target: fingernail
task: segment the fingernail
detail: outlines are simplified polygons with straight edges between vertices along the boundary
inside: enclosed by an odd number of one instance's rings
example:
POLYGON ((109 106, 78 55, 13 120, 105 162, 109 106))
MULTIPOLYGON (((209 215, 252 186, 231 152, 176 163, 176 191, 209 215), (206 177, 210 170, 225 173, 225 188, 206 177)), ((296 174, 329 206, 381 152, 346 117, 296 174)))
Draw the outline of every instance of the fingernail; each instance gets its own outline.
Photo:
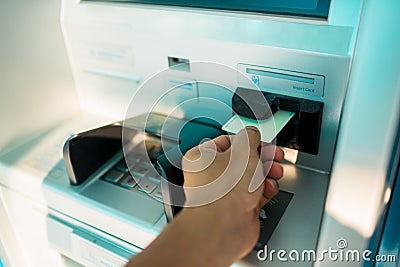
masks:
POLYGON ((282 177, 284 174, 284 170, 283 166, 279 164, 278 166, 280 166, 282 173, 282 177))

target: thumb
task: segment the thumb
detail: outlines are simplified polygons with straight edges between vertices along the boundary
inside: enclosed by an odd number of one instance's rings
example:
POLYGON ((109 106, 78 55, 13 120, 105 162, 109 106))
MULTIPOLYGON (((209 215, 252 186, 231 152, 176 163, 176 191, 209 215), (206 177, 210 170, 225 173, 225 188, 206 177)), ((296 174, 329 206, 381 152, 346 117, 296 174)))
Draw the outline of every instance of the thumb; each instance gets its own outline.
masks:
POLYGON ((259 162, 259 155, 258 148, 260 144, 260 133, 257 128, 253 127, 246 127, 240 131, 234 138, 230 151, 225 151, 231 154, 231 163, 233 169, 239 169, 243 170, 242 174, 242 179, 245 185, 248 186, 254 174, 256 169, 259 162))
POLYGON ((238 132, 233 141, 232 146, 232 150, 235 150, 239 155, 251 157, 255 157, 259 158, 259 154, 258 150, 259 144, 260 146, 261 135, 259 131, 256 127, 251 126, 247 126, 247 127, 238 132))

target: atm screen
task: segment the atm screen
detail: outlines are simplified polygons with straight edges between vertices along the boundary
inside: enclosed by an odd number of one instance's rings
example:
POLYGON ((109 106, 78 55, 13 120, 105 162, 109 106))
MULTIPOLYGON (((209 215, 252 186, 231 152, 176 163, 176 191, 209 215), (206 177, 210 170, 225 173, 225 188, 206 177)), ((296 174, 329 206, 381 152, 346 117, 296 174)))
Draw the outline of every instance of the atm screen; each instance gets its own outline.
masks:
POLYGON ((327 19, 328 17, 331 0, 301 0, 303 1, 295 0, 251 0, 247 1, 241 0, 222 0, 218 1, 212 0, 104 0, 108 2, 123 2, 147 4, 151 4, 175 6, 198 8, 206 9, 225 10, 250 13, 272 14, 276 15, 287 16, 306 17, 322 19, 327 19))

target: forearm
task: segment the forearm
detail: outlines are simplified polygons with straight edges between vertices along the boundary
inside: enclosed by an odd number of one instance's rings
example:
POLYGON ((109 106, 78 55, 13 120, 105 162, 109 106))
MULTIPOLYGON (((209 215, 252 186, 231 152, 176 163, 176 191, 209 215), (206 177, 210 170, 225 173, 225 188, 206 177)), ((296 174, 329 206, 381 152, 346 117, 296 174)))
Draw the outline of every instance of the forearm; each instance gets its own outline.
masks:
POLYGON ((225 238, 220 234, 226 232, 226 227, 229 227, 229 223, 225 222, 223 217, 215 217, 215 213, 201 212, 192 208, 183 210, 149 246, 143 252, 132 258, 127 267, 156 266, 222 266, 229 266, 235 259, 236 252, 226 246, 226 241, 228 237, 225 238), (210 221, 214 223, 210 228, 210 221))

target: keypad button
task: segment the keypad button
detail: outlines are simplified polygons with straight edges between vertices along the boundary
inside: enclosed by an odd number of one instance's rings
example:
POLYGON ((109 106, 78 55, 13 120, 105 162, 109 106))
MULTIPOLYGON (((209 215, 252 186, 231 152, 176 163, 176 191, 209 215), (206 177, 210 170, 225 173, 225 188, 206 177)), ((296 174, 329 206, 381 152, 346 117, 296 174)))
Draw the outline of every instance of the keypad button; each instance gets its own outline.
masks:
POLYGON ((133 177, 128 175, 126 175, 121 181, 120 185, 126 188, 131 188, 135 187, 135 186, 137 183, 133 177))
POLYGON ((139 158, 138 160, 137 155, 130 155, 132 156, 127 156, 126 161, 127 161, 129 166, 131 167, 135 165, 135 164, 139 162, 139 158))
POLYGON ((138 166, 135 166, 132 170, 132 171, 135 176, 144 177, 149 170, 149 168, 144 166, 136 165, 138 166))
POLYGON ((151 175, 147 175, 148 179, 154 183, 159 184, 161 181, 161 177, 157 174, 153 174, 151 175))
POLYGON ((142 162, 142 164, 150 168, 153 168, 154 165, 155 164, 150 161, 144 161, 146 162, 142 162))
POLYGON ((125 173, 128 173, 129 171, 128 167, 125 161, 123 161, 119 163, 116 167, 117 170, 125 173))
POLYGON ((136 155, 131 155, 129 159, 130 159, 130 161, 138 163, 142 161, 147 158, 147 156, 143 154, 134 154, 136 155))
POLYGON ((162 194, 161 185, 158 185, 154 191, 153 190, 152 195, 160 199, 162 199, 162 194))
POLYGON ((148 177, 149 180, 156 184, 159 184, 161 182, 160 178, 150 177, 148 177))
POLYGON ((147 179, 144 179, 139 182, 139 190, 140 190, 147 193, 151 193, 157 186, 156 184, 147 179))
POLYGON ((138 156, 137 159, 138 161, 142 163, 151 162, 150 157, 146 154, 142 154, 138 156))
POLYGON ((116 170, 112 170, 110 171, 104 176, 104 180, 114 183, 117 183, 124 175, 125 174, 121 172, 116 170))

